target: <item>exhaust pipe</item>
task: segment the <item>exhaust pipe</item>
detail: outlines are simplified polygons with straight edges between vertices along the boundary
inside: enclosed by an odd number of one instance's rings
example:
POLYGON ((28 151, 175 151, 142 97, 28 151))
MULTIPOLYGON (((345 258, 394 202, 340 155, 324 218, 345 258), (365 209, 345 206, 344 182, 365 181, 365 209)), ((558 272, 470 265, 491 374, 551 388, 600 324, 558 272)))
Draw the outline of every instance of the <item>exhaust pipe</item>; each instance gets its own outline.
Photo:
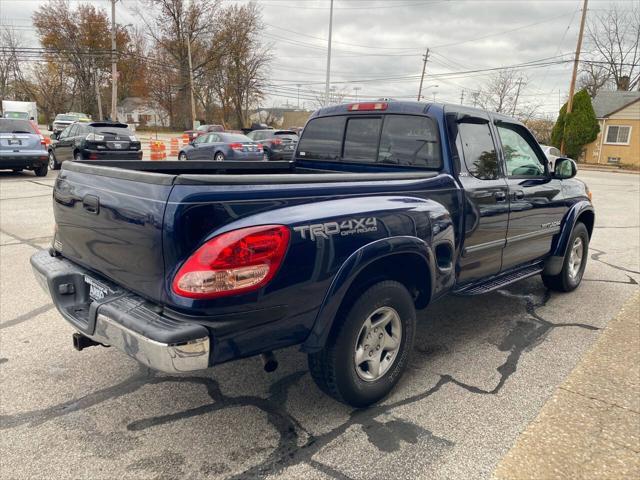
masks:
POLYGON ((265 371, 270 373, 274 371, 278 368, 278 362, 273 352, 269 351, 270 352, 262 353, 260 356, 265 371))
POLYGON ((72 336, 73 345, 76 350, 81 351, 86 348, 94 346, 101 345, 101 344, 79 333, 74 333, 72 336))

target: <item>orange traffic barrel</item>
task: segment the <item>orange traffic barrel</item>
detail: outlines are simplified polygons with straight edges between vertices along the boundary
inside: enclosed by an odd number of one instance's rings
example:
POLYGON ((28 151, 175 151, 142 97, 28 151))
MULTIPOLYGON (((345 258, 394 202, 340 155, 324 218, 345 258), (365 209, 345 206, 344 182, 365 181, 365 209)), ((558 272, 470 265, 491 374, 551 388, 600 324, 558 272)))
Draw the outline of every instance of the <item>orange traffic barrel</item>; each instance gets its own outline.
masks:
POLYGON ((150 146, 151 150, 151 154, 150 159, 154 161, 162 160, 161 143, 162 142, 156 141, 151 141, 150 146))
POLYGON ((182 135, 182 142, 183 146, 185 146, 189 144, 189 135, 186 133, 182 135))
POLYGON ((171 140, 171 144, 170 155, 173 157, 177 157, 179 152, 179 139, 177 138, 172 138, 171 140))

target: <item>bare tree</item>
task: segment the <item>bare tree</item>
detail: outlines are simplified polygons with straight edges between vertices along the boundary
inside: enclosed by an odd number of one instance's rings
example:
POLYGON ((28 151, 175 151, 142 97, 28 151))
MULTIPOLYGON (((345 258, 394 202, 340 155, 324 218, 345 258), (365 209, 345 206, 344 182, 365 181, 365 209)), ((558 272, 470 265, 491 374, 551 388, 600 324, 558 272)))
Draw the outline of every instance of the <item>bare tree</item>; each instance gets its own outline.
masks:
POLYGON ((219 53, 217 57, 218 61, 209 70, 211 81, 220 101, 224 119, 228 119, 228 114, 232 111, 237 127, 248 126, 249 110, 259 104, 264 97, 264 88, 266 83, 268 66, 271 59, 269 49, 260 43, 260 33, 263 29, 260 11, 256 4, 250 3, 246 5, 233 5, 226 8, 221 16, 220 22, 223 26, 217 39, 218 43, 212 46, 213 50, 219 53))
POLYGON ((583 63, 581 67, 581 72, 577 82, 577 91, 585 89, 593 99, 595 97, 599 90, 607 86, 611 81, 611 76, 607 67, 603 66, 602 64, 588 63, 583 63))
POLYGON ((473 94, 474 100, 474 104, 484 109, 515 116, 523 121, 531 119, 536 115, 540 107, 540 104, 526 100, 525 90, 529 81, 522 73, 512 69, 499 70, 491 76, 489 80, 478 92, 473 94))
POLYGON ((0 66, 0 98, 5 99, 12 98, 15 94, 15 84, 20 72, 19 51, 21 43, 14 30, 7 27, 3 27, 0 31, 0 66))
POLYGON ((594 18, 590 21, 587 27, 587 44, 590 51, 586 62, 597 62, 605 67, 618 90, 633 90, 640 87, 640 6, 635 2, 631 2, 631 9, 623 9, 616 4, 612 5, 608 10, 596 13, 594 18))
POLYGON ((334 105, 343 103, 349 92, 347 87, 343 87, 339 89, 335 85, 330 88, 329 94, 329 98, 327 99, 324 92, 318 92, 314 94, 314 98, 313 102, 317 108, 321 108, 330 105, 334 105))
POLYGON ((152 49, 159 53, 157 60, 165 65, 154 67, 163 76, 169 70, 173 72, 169 75, 173 83, 171 90, 174 97, 171 119, 172 124, 190 128, 191 122, 190 94, 192 88, 196 97, 195 85, 191 85, 188 58, 188 47, 191 47, 194 82, 202 73, 202 69, 217 57, 211 55, 211 45, 216 37, 220 23, 220 0, 201 0, 197 2, 189 2, 188 8, 186 0, 147 0, 146 5, 157 12, 151 19, 147 17, 145 12, 139 8, 137 12, 146 24, 147 30, 153 38, 152 49))

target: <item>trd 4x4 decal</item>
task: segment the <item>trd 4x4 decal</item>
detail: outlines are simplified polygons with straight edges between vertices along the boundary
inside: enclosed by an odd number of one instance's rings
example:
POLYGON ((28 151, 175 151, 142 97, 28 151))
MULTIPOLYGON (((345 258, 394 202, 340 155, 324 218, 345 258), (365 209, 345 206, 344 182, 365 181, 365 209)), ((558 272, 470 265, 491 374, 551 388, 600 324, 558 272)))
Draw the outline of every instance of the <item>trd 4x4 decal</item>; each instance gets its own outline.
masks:
POLYGON ((333 235, 338 235, 345 236, 370 232, 377 231, 377 219, 374 217, 363 217, 365 218, 345 220, 340 222, 329 222, 318 224, 305 225, 294 227, 294 231, 299 232, 302 238, 314 241, 319 237, 327 239, 333 235))

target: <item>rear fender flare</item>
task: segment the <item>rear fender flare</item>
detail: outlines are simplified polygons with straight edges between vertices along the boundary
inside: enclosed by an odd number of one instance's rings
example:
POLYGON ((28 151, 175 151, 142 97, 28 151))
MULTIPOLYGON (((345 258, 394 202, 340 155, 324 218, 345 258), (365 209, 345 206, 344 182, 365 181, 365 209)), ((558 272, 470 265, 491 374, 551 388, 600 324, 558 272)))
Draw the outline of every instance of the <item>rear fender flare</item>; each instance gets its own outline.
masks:
POLYGON ((339 309, 349 289, 360 272, 369 265, 376 261, 389 256, 410 253, 420 256, 428 266, 429 284, 432 294, 435 281, 434 257, 431 247, 422 239, 410 236, 398 236, 377 240, 362 247, 349 256, 339 269, 326 293, 317 315, 311 331, 301 348, 304 352, 314 352, 320 350, 324 345, 328 337, 339 309))
MULTIPOLYGON (((565 255, 570 237, 576 223, 582 214, 586 212, 590 212, 595 215, 593 205, 588 200, 582 200, 572 205, 562 221, 561 230, 555 237, 551 251, 551 255, 545 263, 545 268, 544 273, 548 275, 556 275, 561 271, 563 264, 565 255)), ((590 237, 593 231, 589 231, 590 237)))

